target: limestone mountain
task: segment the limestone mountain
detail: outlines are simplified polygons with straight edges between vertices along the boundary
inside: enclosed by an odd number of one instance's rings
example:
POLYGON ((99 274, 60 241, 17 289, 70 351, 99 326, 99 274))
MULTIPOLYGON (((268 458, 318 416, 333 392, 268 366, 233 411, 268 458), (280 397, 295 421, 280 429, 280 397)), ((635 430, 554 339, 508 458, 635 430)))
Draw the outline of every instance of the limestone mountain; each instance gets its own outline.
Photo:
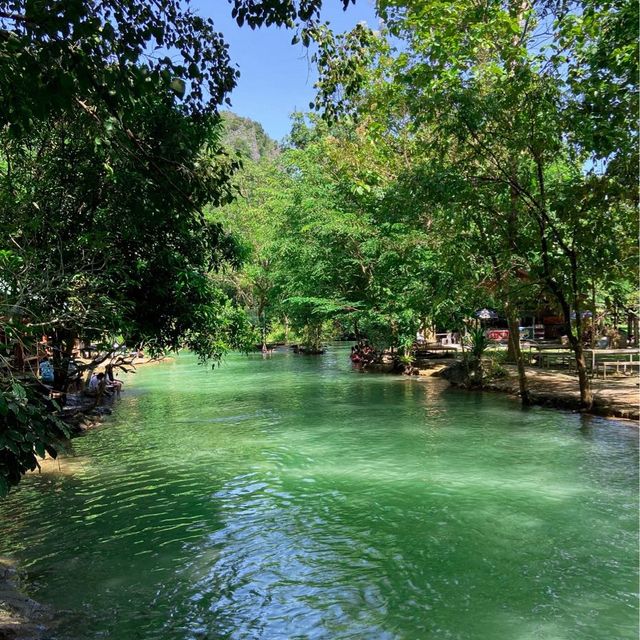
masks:
POLYGON ((263 158, 272 158, 278 155, 279 149, 277 142, 268 136, 260 123, 249 118, 239 116, 230 111, 226 111, 221 113, 225 129, 223 140, 226 147, 242 158, 249 158, 255 162, 263 158))

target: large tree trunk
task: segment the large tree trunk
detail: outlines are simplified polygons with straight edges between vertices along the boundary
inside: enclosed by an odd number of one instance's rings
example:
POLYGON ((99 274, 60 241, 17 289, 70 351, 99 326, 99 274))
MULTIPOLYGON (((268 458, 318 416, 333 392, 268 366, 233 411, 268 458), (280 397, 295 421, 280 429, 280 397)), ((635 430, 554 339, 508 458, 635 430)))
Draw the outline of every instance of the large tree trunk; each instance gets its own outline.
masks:
POLYGON ((69 370, 75 344, 76 334, 74 331, 65 329, 58 329, 54 331, 53 358, 54 378, 53 389, 61 394, 57 400, 63 405, 66 404, 66 397, 70 387, 69 370))
MULTIPOLYGON (((581 405, 584 410, 591 410, 593 403, 593 399, 589 377, 584 356, 583 339, 583 324, 581 302, 581 297, 579 293, 577 256, 574 249, 569 254, 571 269, 571 279, 573 294, 574 308, 576 319, 576 324, 575 341, 573 345, 579 381, 581 400, 581 405)), ((567 320, 571 337, 570 313, 567 320)))
POLYGON ((591 410, 593 403, 593 398, 582 343, 582 324, 580 298, 578 283, 578 267, 575 249, 562 240, 557 240, 565 256, 569 259, 573 301, 576 318, 576 335, 573 331, 571 325, 571 311, 567 296, 559 283, 555 278, 551 266, 549 245, 547 236, 549 219, 546 213, 546 202, 543 163, 540 155, 535 155, 537 178, 540 191, 540 208, 536 213, 540 234, 540 244, 543 267, 544 279, 548 289, 555 297, 561 307, 567 328, 569 343, 574 352, 579 383, 581 410, 591 410))
POLYGON ((570 329, 569 334, 569 340, 574 352, 576 363, 579 382, 580 394, 580 402, 582 410, 590 410, 593 405, 593 398, 588 371, 586 364, 583 347, 581 340, 576 337, 570 329))
MULTIPOLYGON (((584 355, 584 351, 582 337, 582 314, 576 287, 574 295, 574 310, 576 318, 576 331, 574 332, 571 325, 571 315, 570 308, 565 296, 559 291, 557 296, 561 304, 567 328, 569 343, 574 353, 579 383, 581 409, 587 411, 591 409, 593 404, 593 399, 589 376, 584 355)), ((574 272, 572 275, 574 280, 576 276, 575 267, 575 262, 573 262, 574 272)))
MULTIPOLYGON (((530 406, 530 401, 522 352, 520 346, 520 336, 517 310, 512 302, 514 298, 510 281, 508 278, 505 293, 505 308, 509 329, 509 354, 517 366, 520 395, 522 406, 530 406)), ((509 244, 513 257, 518 255, 518 212, 519 194, 515 186, 518 180, 516 159, 512 159, 511 165, 510 196, 510 205, 507 229, 509 244)), ((510 278, 516 283, 518 279, 518 265, 512 262, 510 278)))
MULTIPOLYGON (((553 293, 560 304, 567 328, 567 335, 570 346, 574 354, 579 383, 580 399, 580 405, 581 409, 587 411, 591 409, 593 405, 593 397, 591 389, 589 374, 586 363, 582 341, 581 320, 581 312, 580 305, 576 304, 575 312, 576 316, 576 332, 573 331, 571 324, 571 311, 566 297, 555 280, 546 272, 545 277, 549 290, 553 293)), ((546 261, 546 257, 543 253, 543 260, 546 261)), ((575 298, 577 303, 578 297, 575 298)))
MULTIPOLYGON (((581 320, 581 312, 578 304, 575 310, 577 320, 575 334, 571 326, 571 314, 569 305, 565 296, 555 280, 546 268, 545 278, 549 290, 553 293, 560 304, 567 327, 567 334, 570 345, 574 353, 578 376, 580 396, 580 404, 582 410, 591 410, 593 403, 593 399, 588 372, 584 355, 584 351, 582 343, 581 320)), ((543 261, 547 259, 543 252, 543 261)))
POLYGON ((517 367, 518 374, 519 388, 522 406, 529 406, 531 403, 529 395, 523 356, 520 344, 519 326, 518 317, 515 309, 510 305, 506 303, 505 307, 507 314, 509 329, 509 350, 513 353, 514 361, 517 367))

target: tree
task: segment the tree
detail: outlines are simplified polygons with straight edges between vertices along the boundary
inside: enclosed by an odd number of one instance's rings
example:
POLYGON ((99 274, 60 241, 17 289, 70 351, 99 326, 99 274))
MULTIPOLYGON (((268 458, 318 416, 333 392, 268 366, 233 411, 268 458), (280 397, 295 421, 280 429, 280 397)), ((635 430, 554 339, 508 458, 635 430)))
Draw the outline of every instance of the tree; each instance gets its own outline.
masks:
POLYGON ((21 476, 29 470, 33 470, 39 467, 37 456, 44 458, 46 453, 56 459, 58 450, 69 436, 69 431, 66 425, 52 413, 51 407, 47 407, 42 395, 33 383, 28 384, 2 376, 0 380, 0 416, 2 420, 2 429, 0 429, 0 497, 7 494, 11 486, 18 484, 21 476))
MULTIPOLYGON (((220 222, 233 236, 242 248, 243 264, 241 269, 217 274, 216 279, 228 293, 248 314, 264 343, 271 324, 272 317, 277 315, 277 294, 275 290, 275 268, 273 248, 280 225, 282 206, 287 196, 287 177, 281 171, 278 156, 267 156, 255 162, 250 159, 244 159, 242 169, 234 176, 234 184, 239 196, 226 206, 209 210, 207 214, 210 220, 220 222)), ((240 136, 241 141, 245 139, 246 133, 234 132, 234 137, 240 136)))
POLYGON ((188 9, 187 4, 179 0, 162 0, 152 3, 123 3, 112 0, 83 2, 73 0, 34 2, 14 0, 0 3, 0 56, 3 72, 0 76, 0 91, 4 98, 0 112, 0 123, 7 124, 15 135, 19 135, 50 116, 54 117, 83 105, 89 105, 101 116, 105 113, 118 120, 141 94, 160 91, 175 94, 191 113, 210 112, 234 86, 237 73, 231 66, 226 45, 210 19, 204 19, 188 9))
POLYGON ((380 349, 412 342, 425 317, 444 312, 444 291, 451 292, 451 278, 437 269, 424 215, 414 221, 407 207, 411 201, 411 186, 400 183, 398 178, 406 166, 408 149, 402 154, 397 154, 398 139, 392 135, 384 137, 373 135, 367 127, 346 124, 331 128, 318 121, 307 122, 301 114, 294 118, 287 148, 275 162, 257 165, 246 164, 242 188, 250 198, 225 208, 226 224, 241 234, 252 246, 253 254, 242 273, 251 286, 252 296, 242 295, 256 309, 270 308, 271 315, 285 317, 300 331, 309 337, 309 347, 317 349, 323 327, 330 321, 338 322, 344 331, 367 337, 380 349))
POLYGON ((114 340, 118 335, 134 344, 142 343, 158 351, 177 348, 184 341, 205 356, 220 356, 220 347, 205 336, 215 334, 215 309, 222 302, 206 276, 209 270, 235 264, 234 245, 218 225, 205 222, 200 211, 205 203, 222 202, 231 197, 228 179, 235 165, 220 155, 214 120, 184 116, 166 99, 138 104, 138 108, 126 116, 132 127, 144 132, 143 146, 149 163, 141 166, 135 153, 126 154, 128 141, 122 138, 119 129, 96 145, 94 120, 82 111, 29 138, 16 153, 10 153, 2 183, 5 205, 0 212, 7 231, 4 249, 17 254, 23 265, 7 295, 20 291, 14 303, 29 312, 33 321, 55 336, 54 347, 66 354, 76 338, 114 340))
MULTIPOLYGON (((637 48, 630 12, 615 4, 524 2, 494 3, 480 9, 472 2, 451 3, 435 0, 427 2, 382 2, 378 3, 392 35, 404 39, 404 49, 378 78, 389 87, 386 94, 401 95, 416 133, 429 131, 425 155, 439 160, 477 194, 477 211, 491 211, 503 234, 502 244, 513 256, 503 295, 507 300, 521 265, 554 296, 565 318, 578 369, 582 404, 587 409, 592 401, 582 347, 581 307, 588 291, 585 284, 594 257, 612 242, 602 237, 620 224, 627 225, 635 195, 623 189, 636 133, 632 121, 616 116, 599 130, 605 138, 610 128, 618 147, 607 151, 598 135, 587 135, 587 129, 599 120, 580 118, 580 111, 589 106, 588 95, 598 95, 596 66, 606 70, 606 91, 619 93, 617 114, 626 113, 637 83, 631 52, 637 48), (550 50, 539 44, 551 28, 561 45, 550 50), (597 225, 602 214, 613 222, 607 229, 597 225), (612 28, 602 35, 592 20, 612 28), (585 69, 589 69, 589 91, 579 83, 586 79, 585 69), (614 42, 616 46, 609 53, 602 42, 614 42), (600 157, 603 170, 597 172, 595 163, 600 157), (584 19, 573 19, 583 11, 584 19)), ((367 111, 366 63, 376 57, 362 54, 352 35, 337 43, 332 37, 319 31, 323 52, 319 57, 323 67, 317 106, 328 104, 331 117, 337 108, 355 113, 367 111)), ((616 271, 617 264, 600 260, 599 264, 616 271)), ((367 47, 373 38, 369 33, 359 41, 367 47)), ((384 48, 374 42, 374 54, 384 48)))

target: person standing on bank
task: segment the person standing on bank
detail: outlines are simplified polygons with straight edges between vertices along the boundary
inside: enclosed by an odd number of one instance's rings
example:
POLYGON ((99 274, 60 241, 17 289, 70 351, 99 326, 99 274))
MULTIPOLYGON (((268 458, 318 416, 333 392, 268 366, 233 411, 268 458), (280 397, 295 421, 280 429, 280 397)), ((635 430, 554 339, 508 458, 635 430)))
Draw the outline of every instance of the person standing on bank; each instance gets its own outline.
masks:
POLYGON ((52 364, 46 355, 41 361, 39 365, 39 370, 41 381, 45 384, 52 384, 54 381, 54 370, 52 364))

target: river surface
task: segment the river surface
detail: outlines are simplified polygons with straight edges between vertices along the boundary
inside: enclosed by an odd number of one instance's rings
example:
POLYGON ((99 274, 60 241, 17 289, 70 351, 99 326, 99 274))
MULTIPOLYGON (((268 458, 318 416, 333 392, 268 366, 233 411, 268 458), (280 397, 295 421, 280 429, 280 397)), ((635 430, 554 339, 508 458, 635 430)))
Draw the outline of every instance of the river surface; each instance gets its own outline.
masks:
POLYGON ((351 372, 345 348, 334 347, 324 356, 233 356, 214 372, 187 356, 138 370, 108 423, 73 441, 74 454, 54 469, 27 478, 0 507, 0 554, 19 561, 28 594, 57 611, 56 640, 345 639, 612 640, 638 637, 638 431, 627 424, 537 408, 524 412, 510 398, 452 390, 442 382, 351 372))

